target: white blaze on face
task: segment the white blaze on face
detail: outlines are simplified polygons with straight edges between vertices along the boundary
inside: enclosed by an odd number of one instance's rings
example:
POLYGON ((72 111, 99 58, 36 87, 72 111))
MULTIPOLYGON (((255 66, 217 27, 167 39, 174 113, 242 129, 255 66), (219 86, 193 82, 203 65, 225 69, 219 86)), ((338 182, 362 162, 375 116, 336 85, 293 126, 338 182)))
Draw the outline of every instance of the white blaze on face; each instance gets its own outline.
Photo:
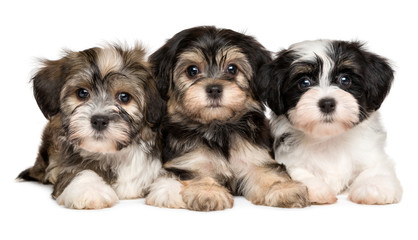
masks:
POLYGON ((322 67, 321 65, 322 71, 320 72, 319 85, 322 86, 330 86, 330 75, 329 75, 335 64, 329 56, 328 53, 331 49, 331 40, 317 40, 315 41, 306 41, 295 44, 289 47, 290 49, 296 52, 300 57, 291 64, 299 62, 311 62, 315 63, 319 57, 322 62, 322 67))
POLYGON ((102 76, 106 76, 108 73, 113 72, 118 72, 123 66, 123 60, 120 54, 112 47, 108 47, 100 50, 98 54, 97 59, 97 65, 102 75, 102 76))

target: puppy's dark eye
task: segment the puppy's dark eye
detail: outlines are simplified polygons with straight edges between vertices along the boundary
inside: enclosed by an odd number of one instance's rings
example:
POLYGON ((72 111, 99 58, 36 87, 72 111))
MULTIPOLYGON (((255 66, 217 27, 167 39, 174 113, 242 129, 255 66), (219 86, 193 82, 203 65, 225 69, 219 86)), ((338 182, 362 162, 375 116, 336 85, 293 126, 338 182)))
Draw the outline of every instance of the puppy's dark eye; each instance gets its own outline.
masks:
POLYGON ((129 103, 131 99, 131 95, 130 94, 125 92, 122 92, 117 95, 117 99, 120 103, 125 104, 129 103))
POLYGON ((200 73, 199 69, 196 65, 192 65, 188 67, 186 71, 188 76, 190 77, 194 77, 200 73))
POLYGON ((227 72, 232 75, 236 75, 238 72, 238 67, 234 64, 229 64, 227 67, 227 72))
POLYGON ((352 82, 350 77, 349 76, 344 74, 345 75, 340 75, 337 80, 337 83, 341 86, 345 88, 349 88, 350 87, 352 82))
POLYGON ((308 88, 312 85, 312 82, 310 78, 306 77, 305 77, 301 79, 298 84, 299 89, 304 90, 308 88))
POLYGON ((79 89, 78 89, 76 93, 78 98, 81 100, 85 100, 88 99, 90 95, 88 90, 84 89, 85 88, 81 88, 79 89))

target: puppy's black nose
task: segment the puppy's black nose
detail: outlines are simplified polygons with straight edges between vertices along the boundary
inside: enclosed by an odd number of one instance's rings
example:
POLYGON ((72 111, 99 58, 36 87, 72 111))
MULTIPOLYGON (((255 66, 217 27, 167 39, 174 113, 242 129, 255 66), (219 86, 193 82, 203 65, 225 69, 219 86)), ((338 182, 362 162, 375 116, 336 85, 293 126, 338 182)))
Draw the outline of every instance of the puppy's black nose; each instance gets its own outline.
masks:
POLYGON ((102 115, 93 115, 91 119, 91 124, 93 128, 99 131, 106 129, 109 124, 109 117, 102 115))
POLYGON ((223 87, 220 85, 210 85, 206 87, 206 91, 209 97, 215 99, 220 98, 222 95, 223 87))
POLYGON ((324 98, 319 101, 318 105, 321 111, 322 112, 328 114, 334 112, 336 107, 336 103, 335 99, 329 98, 324 98))

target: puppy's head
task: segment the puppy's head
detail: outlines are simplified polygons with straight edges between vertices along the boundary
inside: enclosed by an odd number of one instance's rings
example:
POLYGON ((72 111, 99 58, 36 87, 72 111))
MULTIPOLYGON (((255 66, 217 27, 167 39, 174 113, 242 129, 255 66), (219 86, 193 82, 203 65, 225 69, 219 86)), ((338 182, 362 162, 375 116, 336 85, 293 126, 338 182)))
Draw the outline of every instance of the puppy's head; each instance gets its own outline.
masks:
POLYGON ((358 124, 379 108, 390 89, 393 78, 393 71, 385 59, 367 51, 363 48, 363 44, 356 42, 318 40, 302 42, 292 45, 289 49, 279 52, 275 60, 261 68, 257 81, 257 91, 276 115, 285 114, 293 125, 306 133, 316 136, 334 136, 342 133, 358 124))
POLYGON ((270 53, 252 37, 226 29, 218 29, 214 27, 196 27, 179 32, 175 36, 168 40, 166 44, 150 56, 149 60, 152 66, 153 73, 156 77, 157 85, 162 96, 168 100, 168 110, 170 114, 177 113, 188 118, 201 123, 206 123, 216 120, 225 121, 253 108, 260 108, 261 106, 257 98, 254 94, 253 79, 258 68, 263 64, 270 60, 270 53))
POLYGON ((144 128, 152 128, 158 125, 164 111, 164 103, 159 94, 147 65, 143 60, 144 51, 139 45, 132 49, 125 49, 116 45, 109 45, 103 48, 93 48, 78 52, 67 52, 64 57, 56 61, 43 60, 44 65, 33 78, 34 94, 38 104, 46 118, 50 118, 57 114, 61 115, 66 136, 71 143, 88 151, 104 153, 115 152, 129 145, 134 141, 144 140, 144 128))

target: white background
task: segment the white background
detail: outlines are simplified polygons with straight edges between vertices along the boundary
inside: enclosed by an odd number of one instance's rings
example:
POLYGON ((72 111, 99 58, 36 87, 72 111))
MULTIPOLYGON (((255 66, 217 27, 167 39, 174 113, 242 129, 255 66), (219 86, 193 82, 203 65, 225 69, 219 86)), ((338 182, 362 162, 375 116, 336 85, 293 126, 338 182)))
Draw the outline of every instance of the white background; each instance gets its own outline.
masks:
POLYGON ((417 57, 417 7, 406 1, 398 1, 369 3, 365 0, 329 1, 212 1, 178 1, 162 2, 154 0, 145 2, 137 1, 86 1, 52 1, 1 1, 0 6, 0 98, 1 110, 0 139, 1 161, 0 174, 0 239, 108 239, 112 238, 125 239, 227 239, 251 238, 258 239, 418 239, 416 218, 418 201, 417 190, 417 109, 417 57), (369 49, 392 60, 396 73, 395 81, 391 92, 381 108, 383 121, 388 131, 387 151, 396 163, 398 175, 404 188, 403 200, 399 204, 382 206, 365 206, 351 203, 343 195, 335 205, 315 206, 303 209, 285 209, 255 206, 241 197, 236 197, 234 209, 219 212, 203 213, 184 210, 161 209, 144 205, 144 199, 124 201, 109 209, 93 211, 69 210, 57 205, 50 197, 52 187, 34 183, 21 183, 14 180, 20 171, 34 163, 43 127, 46 121, 35 103, 29 81, 37 66, 37 58, 58 59, 61 55, 61 49, 81 50, 92 47, 107 41, 119 41, 131 44, 138 40, 144 43, 150 53, 155 50, 178 31, 198 25, 214 25, 239 31, 255 36, 268 50, 277 51, 301 40, 323 38, 350 40, 356 39, 367 41, 369 49))

